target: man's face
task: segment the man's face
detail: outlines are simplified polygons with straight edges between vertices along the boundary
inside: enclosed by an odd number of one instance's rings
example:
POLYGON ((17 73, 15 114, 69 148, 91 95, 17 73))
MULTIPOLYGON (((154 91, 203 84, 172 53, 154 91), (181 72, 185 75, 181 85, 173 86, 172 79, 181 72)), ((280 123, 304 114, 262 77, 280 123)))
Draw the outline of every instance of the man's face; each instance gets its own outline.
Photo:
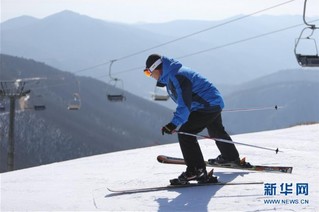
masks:
POLYGON ((161 71, 158 69, 156 69, 152 72, 151 77, 152 77, 156 80, 158 80, 159 79, 161 75, 161 71))

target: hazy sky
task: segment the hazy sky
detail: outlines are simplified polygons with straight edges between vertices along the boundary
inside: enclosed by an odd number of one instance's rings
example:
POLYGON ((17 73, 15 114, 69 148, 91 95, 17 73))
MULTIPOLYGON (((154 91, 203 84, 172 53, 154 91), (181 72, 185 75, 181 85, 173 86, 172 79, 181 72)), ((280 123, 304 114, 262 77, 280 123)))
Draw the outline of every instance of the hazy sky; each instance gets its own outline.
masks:
MULTIPOLYGON (((207 20, 213 20, 226 18, 241 14, 249 14, 290 0, 1 0, 1 22, 5 21, 9 19, 23 15, 28 15, 39 18, 42 18, 66 9, 95 18, 111 21, 128 23, 145 22, 165 22, 180 19, 207 20)), ((302 14, 304 0, 292 0, 292 2, 268 11, 261 13, 264 14, 278 15, 289 14, 302 14)), ((307 16, 319 16, 319 0, 308 0, 307 12, 307 16)))

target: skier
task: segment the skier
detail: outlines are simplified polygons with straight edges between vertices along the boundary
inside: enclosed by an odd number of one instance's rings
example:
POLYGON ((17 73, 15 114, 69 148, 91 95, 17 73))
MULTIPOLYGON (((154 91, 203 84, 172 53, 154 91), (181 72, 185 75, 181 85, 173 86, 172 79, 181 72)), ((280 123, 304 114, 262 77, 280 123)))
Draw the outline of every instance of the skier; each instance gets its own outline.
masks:
MULTIPOLYGON (((210 137, 232 140, 225 130, 222 121, 221 112, 224 106, 224 102, 220 93, 214 85, 206 79, 191 69, 182 65, 179 61, 156 54, 151 54, 146 61, 146 67, 144 71, 145 75, 149 77, 153 77, 157 82, 157 86, 166 86, 167 91, 170 96, 177 105, 177 107, 171 122, 161 128, 162 134, 172 134, 179 125, 179 131, 196 134, 207 128, 210 137)), ((196 180, 200 183, 209 181, 209 176, 207 175, 206 166, 202 153, 196 137, 182 134, 178 134, 178 138, 180 146, 187 168, 177 179, 182 184, 186 183, 191 180, 196 180)), ((238 152, 234 144, 232 144, 216 141, 216 144, 221 154, 216 159, 209 159, 210 163, 223 164, 234 164, 239 165, 240 161, 238 152)))

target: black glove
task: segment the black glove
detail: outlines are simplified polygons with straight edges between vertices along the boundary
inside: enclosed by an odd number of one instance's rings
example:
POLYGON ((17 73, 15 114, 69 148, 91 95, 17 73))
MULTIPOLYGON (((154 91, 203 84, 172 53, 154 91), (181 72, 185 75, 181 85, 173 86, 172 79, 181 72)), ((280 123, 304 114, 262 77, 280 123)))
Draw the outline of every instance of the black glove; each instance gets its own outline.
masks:
POLYGON ((177 126, 172 123, 170 123, 168 124, 163 127, 162 128, 162 135, 164 135, 164 133, 168 134, 172 134, 176 128, 177 126))

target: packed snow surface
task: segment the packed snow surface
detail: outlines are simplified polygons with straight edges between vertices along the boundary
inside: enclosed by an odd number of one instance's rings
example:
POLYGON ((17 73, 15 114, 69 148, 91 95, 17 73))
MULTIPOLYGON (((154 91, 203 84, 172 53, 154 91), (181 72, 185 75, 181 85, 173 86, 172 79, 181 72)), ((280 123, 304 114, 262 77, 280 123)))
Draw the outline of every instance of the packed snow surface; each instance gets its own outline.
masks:
MULTIPOLYGON (((268 165, 285 165, 294 167, 292 174, 281 174, 245 171, 220 168, 215 168, 214 173, 219 177, 220 181, 231 182, 263 182, 263 184, 252 185, 206 186, 158 191, 142 193, 117 195, 108 191, 106 187, 114 189, 137 188, 168 185, 169 179, 177 177, 186 167, 182 165, 159 164, 155 158, 161 154, 180 157, 181 154, 178 143, 111 153, 63 162, 1 174, 1 211, 92 211, 96 210, 101 211, 273 211, 319 211, 318 161, 319 143, 319 124, 292 127, 285 129, 246 134, 232 136, 233 140, 244 143, 272 148, 279 148, 282 152, 278 153, 246 146, 237 146, 242 157, 253 164, 268 165)), ((216 157, 219 153, 214 142, 208 139, 199 140, 205 159, 216 157)), ((176 135, 172 135, 172 139, 177 140, 176 135)))

